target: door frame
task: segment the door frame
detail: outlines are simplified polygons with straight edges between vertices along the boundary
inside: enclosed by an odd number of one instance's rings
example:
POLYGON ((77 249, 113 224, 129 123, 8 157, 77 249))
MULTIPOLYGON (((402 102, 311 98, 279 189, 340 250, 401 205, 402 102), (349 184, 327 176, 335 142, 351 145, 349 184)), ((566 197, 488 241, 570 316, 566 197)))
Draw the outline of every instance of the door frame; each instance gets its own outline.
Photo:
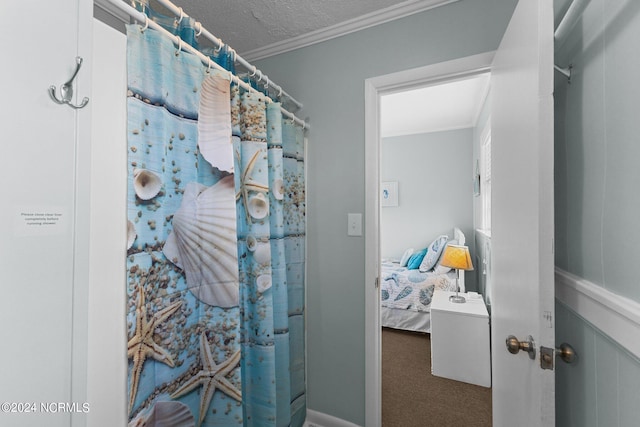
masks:
POLYGON ((378 282, 380 275, 380 156, 381 148, 380 125, 380 96, 410 89, 435 85, 462 79, 490 71, 494 55, 493 51, 371 78, 365 80, 365 425, 369 427, 381 427, 381 337, 379 291, 378 282))

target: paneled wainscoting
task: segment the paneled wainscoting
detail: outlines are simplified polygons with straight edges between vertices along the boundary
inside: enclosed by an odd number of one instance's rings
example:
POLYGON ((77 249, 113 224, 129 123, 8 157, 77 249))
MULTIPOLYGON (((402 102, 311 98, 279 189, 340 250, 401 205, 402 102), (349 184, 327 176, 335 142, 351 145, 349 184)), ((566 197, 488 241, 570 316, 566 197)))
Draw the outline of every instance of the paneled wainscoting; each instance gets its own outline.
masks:
POLYGON ((583 427, 636 426, 640 417, 640 394, 638 390, 640 377, 640 304, 620 296, 581 278, 561 270, 556 270, 556 345, 566 341, 574 347, 579 357, 578 362, 570 365, 560 362, 556 364, 556 425, 571 427, 583 427))

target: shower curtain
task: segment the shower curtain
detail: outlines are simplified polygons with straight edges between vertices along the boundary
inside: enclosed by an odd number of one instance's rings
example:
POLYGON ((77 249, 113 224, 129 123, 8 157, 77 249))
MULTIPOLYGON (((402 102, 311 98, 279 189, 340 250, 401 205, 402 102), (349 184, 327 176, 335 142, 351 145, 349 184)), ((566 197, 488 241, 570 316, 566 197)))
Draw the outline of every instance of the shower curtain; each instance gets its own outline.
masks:
MULTIPOLYGON (((127 27, 128 49, 128 196, 127 264, 128 390, 129 424, 137 426, 302 426, 306 412, 304 349, 305 198, 303 129, 282 117, 279 102, 266 103, 266 95, 246 91, 230 81, 227 74, 203 65, 199 58, 183 51, 156 31, 131 24, 127 27)), ((214 58, 229 69, 232 65, 222 50, 214 58)))

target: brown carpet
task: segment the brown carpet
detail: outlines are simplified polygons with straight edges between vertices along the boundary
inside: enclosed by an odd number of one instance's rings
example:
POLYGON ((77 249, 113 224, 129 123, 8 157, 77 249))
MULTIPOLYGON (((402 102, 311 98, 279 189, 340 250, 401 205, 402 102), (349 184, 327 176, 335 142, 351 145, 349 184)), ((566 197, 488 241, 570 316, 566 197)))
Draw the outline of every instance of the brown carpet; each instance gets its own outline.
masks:
POLYGON ((382 427, 475 426, 491 426, 491 389, 431 375, 430 335, 426 334, 383 328, 382 333, 382 427))

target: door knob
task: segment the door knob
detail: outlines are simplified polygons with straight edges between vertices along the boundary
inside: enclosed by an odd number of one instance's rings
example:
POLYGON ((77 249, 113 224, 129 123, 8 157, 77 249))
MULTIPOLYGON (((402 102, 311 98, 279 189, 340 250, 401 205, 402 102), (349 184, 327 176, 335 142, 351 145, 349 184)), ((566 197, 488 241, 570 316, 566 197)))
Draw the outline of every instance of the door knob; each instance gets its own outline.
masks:
POLYGON ((532 336, 528 336, 526 341, 519 341, 514 335, 509 335, 506 340, 506 346, 508 351, 513 354, 516 354, 520 351, 524 351, 528 353, 530 359, 534 360, 536 355, 535 344, 533 340, 532 336))
POLYGON ((556 357, 558 357, 566 363, 571 364, 577 362, 578 356, 572 346, 566 343, 562 343, 556 350, 556 357))

